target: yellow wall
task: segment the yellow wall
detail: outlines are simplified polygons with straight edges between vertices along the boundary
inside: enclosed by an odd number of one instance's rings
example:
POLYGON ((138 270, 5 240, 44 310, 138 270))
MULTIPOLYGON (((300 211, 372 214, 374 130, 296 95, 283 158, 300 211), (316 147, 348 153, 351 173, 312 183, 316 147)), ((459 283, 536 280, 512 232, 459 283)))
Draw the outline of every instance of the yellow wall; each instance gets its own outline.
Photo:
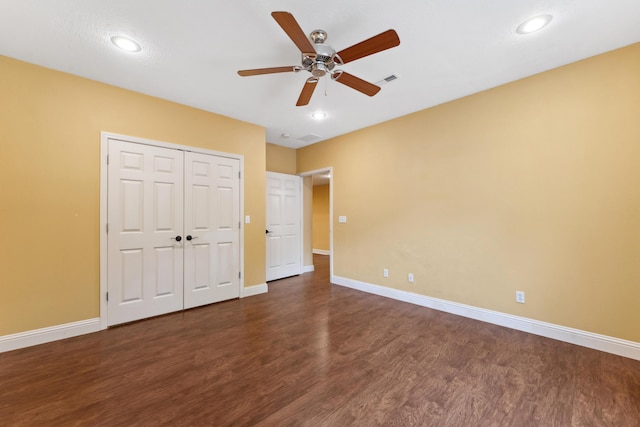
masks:
POLYGON ((329 185, 318 185, 313 188, 313 249, 323 250, 327 251, 330 250, 329 235, 329 214, 330 210, 329 201, 329 185))
POLYGON ((639 342, 640 340, 640 43, 298 150, 298 171, 311 170, 332 164, 334 185, 334 273, 340 276, 639 342), (515 290, 526 291, 526 305, 515 303, 515 290), (415 284, 407 283, 407 272, 415 273, 415 284), (348 223, 338 224, 337 215, 347 215, 348 223), (382 278, 382 268, 389 268, 390 278, 382 278))
POLYGON ((250 124, 0 56, 0 234, 2 241, 0 248, 0 336, 99 316, 99 258, 100 130, 244 155, 245 179, 245 213, 252 216, 252 223, 245 227, 245 286, 265 283, 264 223, 265 219, 265 145, 263 128, 250 124))
POLYGON ((266 143, 266 171, 295 175, 296 173, 296 150, 291 148, 275 145, 276 144, 266 143))

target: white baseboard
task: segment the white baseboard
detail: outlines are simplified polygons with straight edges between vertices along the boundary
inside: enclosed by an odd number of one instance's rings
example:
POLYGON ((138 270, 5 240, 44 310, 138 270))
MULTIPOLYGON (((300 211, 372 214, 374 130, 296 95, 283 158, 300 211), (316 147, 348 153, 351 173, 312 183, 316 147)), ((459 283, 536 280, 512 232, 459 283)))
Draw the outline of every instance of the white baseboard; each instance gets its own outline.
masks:
POLYGON ((81 321, 33 330, 4 336, 0 336, 0 352, 4 352, 45 343, 72 337, 99 331, 101 330, 100 323, 100 318, 94 318, 81 321))
POLYGON ((331 282, 335 284, 393 299, 426 307, 453 314, 522 331, 605 352, 627 357, 633 359, 640 360, 640 343, 558 325, 467 305, 395 289, 353 280, 338 276, 331 276, 331 282))
MULTIPOLYGON (((0 353, 54 341, 95 332, 102 330, 100 318, 94 318, 81 321, 75 322, 49 327, 8 335, 0 336, 0 353)), ((243 288, 241 297, 246 297, 268 292, 268 284, 264 284, 256 285, 243 288)))
POLYGON ((265 282, 264 284, 260 284, 246 287, 242 288, 242 293, 240 297, 242 298, 246 297, 253 296, 268 292, 268 286, 265 282))
POLYGON ((307 265, 303 267, 303 273, 313 272, 315 270, 314 265, 307 265))
POLYGON ((312 253, 314 254, 325 255, 330 255, 330 250, 316 249, 312 249, 312 253))

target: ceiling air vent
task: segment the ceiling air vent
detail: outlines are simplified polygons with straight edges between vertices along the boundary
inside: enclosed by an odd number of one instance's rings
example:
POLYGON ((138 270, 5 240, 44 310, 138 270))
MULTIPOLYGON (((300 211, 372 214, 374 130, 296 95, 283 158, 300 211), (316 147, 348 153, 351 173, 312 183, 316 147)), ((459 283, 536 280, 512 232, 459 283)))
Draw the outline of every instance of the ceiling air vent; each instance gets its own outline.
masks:
POLYGON ((394 74, 392 74, 379 81, 375 83, 377 86, 381 86, 393 81, 397 79, 398 77, 394 74))
POLYGON ((321 136, 314 134, 308 134, 301 137, 297 138, 299 141, 303 141, 304 142, 309 143, 321 138, 321 136))

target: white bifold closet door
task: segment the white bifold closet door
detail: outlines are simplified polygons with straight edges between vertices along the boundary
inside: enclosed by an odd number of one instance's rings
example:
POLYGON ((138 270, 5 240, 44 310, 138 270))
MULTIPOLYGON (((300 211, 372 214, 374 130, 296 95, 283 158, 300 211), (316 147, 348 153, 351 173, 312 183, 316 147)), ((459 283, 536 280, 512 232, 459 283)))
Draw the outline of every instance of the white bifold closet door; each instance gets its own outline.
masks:
POLYGON ((109 143, 108 187, 108 302, 107 317, 109 325, 113 325, 238 297, 240 289, 240 264, 239 229, 240 225, 239 178, 239 159, 228 158, 112 139, 109 143))

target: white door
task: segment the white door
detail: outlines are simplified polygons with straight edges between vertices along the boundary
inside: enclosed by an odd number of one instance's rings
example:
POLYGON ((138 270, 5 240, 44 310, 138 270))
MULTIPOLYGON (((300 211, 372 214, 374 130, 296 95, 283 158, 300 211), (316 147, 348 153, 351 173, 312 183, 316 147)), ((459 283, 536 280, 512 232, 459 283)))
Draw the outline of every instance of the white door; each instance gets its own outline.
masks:
POLYGON ((267 207, 266 211, 267 265, 266 280, 270 281, 303 273, 302 272, 302 256, 301 187, 302 177, 271 172, 267 172, 266 183, 266 191, 267 207))
POLYGON ((108 190, 108 311, 108 323, 112 325, 179 310, 183 307, 183 190, 183 153, 180 151, 114 140, 109 140, 108 190))
POLYGON ((184 306, 188 308, 239 297, 240 287, 240 265, 239 261, 240 247, 239 160, 190 152, 185 152, 185 281, 184 306))
POLYGON ((107 325, 113 325, 238 297, 240 293, 240 160, 231 158, 110 139, 108 143, 107 236, 107 325))

